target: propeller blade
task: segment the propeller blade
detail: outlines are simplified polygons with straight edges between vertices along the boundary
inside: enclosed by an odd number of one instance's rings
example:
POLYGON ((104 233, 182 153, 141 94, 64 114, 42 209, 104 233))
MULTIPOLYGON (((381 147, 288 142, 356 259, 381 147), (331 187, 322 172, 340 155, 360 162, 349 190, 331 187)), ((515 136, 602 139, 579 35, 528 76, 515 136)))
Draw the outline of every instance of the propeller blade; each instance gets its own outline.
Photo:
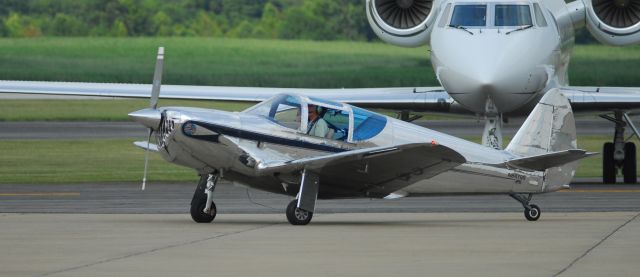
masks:
POLYGON ((159 47, 153 80, 151 96, 150 102, 150 106, 152 109, 156 109, 158 101, 162 79, 163 70, 164 56, 164 47, 159 47))
POLYGON ((149 129, 149 136, 147 142, 147 146, 145 150, 145 160, 143 178, 142 187, 142 191, 144 191, 146 186, 146 184, 148 165, 149 147, 151 138, 153 131, 152 129, 149 129))

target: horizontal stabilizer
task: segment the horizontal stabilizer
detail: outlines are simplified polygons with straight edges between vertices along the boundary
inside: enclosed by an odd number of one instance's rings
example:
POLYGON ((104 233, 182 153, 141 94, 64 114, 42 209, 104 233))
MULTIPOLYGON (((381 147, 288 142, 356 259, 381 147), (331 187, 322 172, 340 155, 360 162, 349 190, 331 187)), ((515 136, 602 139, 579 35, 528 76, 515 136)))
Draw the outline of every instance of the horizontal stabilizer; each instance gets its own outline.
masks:
POLYGON ((150 151, 157 152, 159 151, 157 145, 155 144, 149 143, 148 145, 147 141, 137 141, 133 143, 135 146, 140 148, 144 150, 148 150, 150 151))
POLYGON ((588 157, 599 153, 587 152, 581 149, 571 149, 562 151, 554 152, 533 156, 511 160, 505 163, 509 166, 527 170, 533 170, 542 171, 552 167, 556 167, 588 157))

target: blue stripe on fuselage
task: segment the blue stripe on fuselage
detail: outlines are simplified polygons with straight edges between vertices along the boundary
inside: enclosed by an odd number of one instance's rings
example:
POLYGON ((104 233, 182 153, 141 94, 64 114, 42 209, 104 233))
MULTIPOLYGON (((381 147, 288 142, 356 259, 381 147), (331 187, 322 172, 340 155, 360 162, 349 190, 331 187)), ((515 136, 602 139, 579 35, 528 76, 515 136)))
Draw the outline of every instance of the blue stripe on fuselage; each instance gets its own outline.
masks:
MULTIPOLYGON (((208 123, 192 121, 185 122, 185 125, 191 123, 205 128, 216 133, 227 136, 269 143, 315 150, 331 152, 343 152, 351 150, 349 149, 345 149, 328 145, 312 143, 300 140, 291 139, 268 135, 230 127, 208 123)), ((188 134, 182 131, 185 136, 197 139, 214 142, 218 143, 217 136, 206 135, 200 136, 188 134)))

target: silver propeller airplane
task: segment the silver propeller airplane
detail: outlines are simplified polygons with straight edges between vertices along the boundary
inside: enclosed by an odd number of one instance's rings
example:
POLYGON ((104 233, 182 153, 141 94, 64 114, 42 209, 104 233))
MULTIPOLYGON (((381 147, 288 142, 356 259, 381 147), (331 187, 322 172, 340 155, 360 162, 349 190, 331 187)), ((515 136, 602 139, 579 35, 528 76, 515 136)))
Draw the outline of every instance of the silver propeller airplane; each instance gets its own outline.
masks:
POLYGON ((570 104, 565 96, 557 89, 548 92, 539 102, 505 150, 499 150, 464 140, 347 104, 305 95, 289 93, 278 94, 241 112, 229 112, 209 109, 182 107, 169 107, 157 108, 164 52, 161 47, 154 77, 150 108, 129 113, 131 118, 149 128, 156 136, 156 143, 136 142, 139 147, 157 152, 167 161, 196 170, 201 177, 191 201, 191 215, 194 221, 208 223, 215 218, 217 209, 212 199, 216 184, 222 177, 239 185, 275 193, 297 197, 286 208, 287 220, 294 225, 307 225, 312 218, 317 199, 366 198, 397 198, 411 196, 449 194, 503 194, 511 196, 523 205, 525 217, 531 221, 537 220, 541 213, 539 206, 530 203, 533 194, 555 191, 567 187, 575 172, 577 161, 593 154, 576 148, 575 124, 570 104))
MULTIPOLYGON (((366 13, 370 26, 381 39, 394 45, 413 47, 431 44, 431 64, 442 87, 377 88, 353 89, 298 89, 192 86, 163 86, 163 98, 232 100, 257 102, 269 99, 279 93, 300 93, 366 108, 385 108, 404 111, 401 118, 410 122, 408 111, 420 111, 467 114, 485 118, 483 144, 498 149, 502 147, 502 122, 513 116, 526 116, 547 92, 559 91, 568 98, 575 112, 597 113, 613 122, 613 140, 603 145, 603 182, 615 183, 618 172, 622 173, 625 183, 637 182, 635 144, 625 140, 625 129, 629 126, 635 135, 640 135, 628 116, 640 108, 640 88, 592 87, 573 87, 569 85, 568 67, 573 46, 575 30, 586 25, 591 34, 604 44, 621 46, 640 43, 640 0, 579 0, 568 3, 560 0, 366 0, 366 13)), ((149 85, 43 82, 0 81, 0 92, 148 97, 149 85)))

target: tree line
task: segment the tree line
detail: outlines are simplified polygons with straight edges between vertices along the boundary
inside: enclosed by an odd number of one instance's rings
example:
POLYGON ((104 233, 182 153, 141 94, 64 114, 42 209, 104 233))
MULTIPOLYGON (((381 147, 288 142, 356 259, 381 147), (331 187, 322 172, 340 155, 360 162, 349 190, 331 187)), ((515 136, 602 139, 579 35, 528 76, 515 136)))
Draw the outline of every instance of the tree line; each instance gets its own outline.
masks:
POLYGON ((364 0, 81 0, 0 0, 0 36, 9 37, 66 36, 113 36, 117 37, 134 36, 213 36, 326 40, 369 40, 375 37, 369 27, 366 19, 364 0))
MULTIPOLYGON (((291 39, 326 40, 372 40, 376 38, 366 19, 364 0, 80 0, 0 0, 0 37, 76 36, 112 36, 116 37, 155 36, 186 36, 291 39)), ((576 35, 576 42, 581 43, 595 42, 586 30, 580 30, 576 35)))

